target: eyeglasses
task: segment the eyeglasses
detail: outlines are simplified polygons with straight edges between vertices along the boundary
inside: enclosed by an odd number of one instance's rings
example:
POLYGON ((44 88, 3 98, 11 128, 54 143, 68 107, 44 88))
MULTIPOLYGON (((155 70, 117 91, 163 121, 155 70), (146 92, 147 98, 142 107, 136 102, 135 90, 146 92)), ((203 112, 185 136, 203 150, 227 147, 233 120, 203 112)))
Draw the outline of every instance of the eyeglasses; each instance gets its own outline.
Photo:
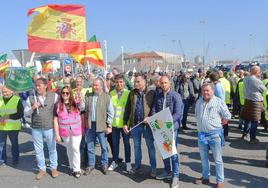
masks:
POLYGON ((69 92, 62 92, 62 95, 69 95, 69 92))

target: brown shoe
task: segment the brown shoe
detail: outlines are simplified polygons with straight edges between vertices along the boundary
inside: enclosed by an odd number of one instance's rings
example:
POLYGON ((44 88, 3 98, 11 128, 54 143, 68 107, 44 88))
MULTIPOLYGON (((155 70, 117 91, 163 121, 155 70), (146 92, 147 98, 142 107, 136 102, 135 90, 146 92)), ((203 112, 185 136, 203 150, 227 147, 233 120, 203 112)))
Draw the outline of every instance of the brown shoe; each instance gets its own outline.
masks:
POLYGON ((224 184, 222 183, 217 183, 217 184, 216 188, 224 188, 224 184))
POLYGON ((200 185, 204 184, 205 185, 209 185, 210 181, 209 183, 209 179, 203 179, 202 177, 200 178, 195 180, 195 184, 200 185))
POLYGON ((40 170, 38 174, 36 176, 36 180, 39 180, 43 178, 46 174, 46 172, 42 170, 40 170))
POLYGON ((54 178, 58 177, 59 175, 58 171, 56 169, 52 169, 51 176, 54 178))

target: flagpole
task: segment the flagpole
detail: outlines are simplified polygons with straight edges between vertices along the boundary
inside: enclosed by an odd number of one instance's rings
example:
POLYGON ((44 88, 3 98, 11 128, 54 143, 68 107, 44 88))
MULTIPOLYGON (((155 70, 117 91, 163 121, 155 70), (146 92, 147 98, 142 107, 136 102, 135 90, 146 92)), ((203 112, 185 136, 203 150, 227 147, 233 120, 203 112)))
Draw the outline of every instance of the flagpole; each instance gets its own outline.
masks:
POLYGON ((108 53, 107 40, 104 40, 105 56, 105 63, 104 68, 105 66, 105 72, 107 70, 108 60, 108 53))
MULTIPOLYGON (((36 53, 34 52, 33 52, 30 59, 30 65, 33 66, 34 66, 33 61, 34 58, 36 53)), ((23 61, 24 61, 24 60, 23 59, 23 61)), ((24 64, 24 66, 25 66, 25 65, 24 64)))

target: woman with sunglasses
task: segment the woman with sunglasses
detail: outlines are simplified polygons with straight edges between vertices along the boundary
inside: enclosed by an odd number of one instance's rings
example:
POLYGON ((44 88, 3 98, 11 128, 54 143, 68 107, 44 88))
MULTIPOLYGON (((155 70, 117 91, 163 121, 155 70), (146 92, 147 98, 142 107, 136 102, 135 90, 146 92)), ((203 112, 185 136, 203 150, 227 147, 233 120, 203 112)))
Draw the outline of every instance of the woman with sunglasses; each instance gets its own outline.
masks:
POLYGON ((62 88, 60 95, 59 100, 55 107, 54 115, 54 126, 56 137, 57 142, 63 141, 63 144, 66 146, 70 169, 72 170, 72 175, 77 178, 81 177, 80 160, 80 144, 82 136, 81 117, 80 112, 74 99, 71 88, 68 85, 62 88))

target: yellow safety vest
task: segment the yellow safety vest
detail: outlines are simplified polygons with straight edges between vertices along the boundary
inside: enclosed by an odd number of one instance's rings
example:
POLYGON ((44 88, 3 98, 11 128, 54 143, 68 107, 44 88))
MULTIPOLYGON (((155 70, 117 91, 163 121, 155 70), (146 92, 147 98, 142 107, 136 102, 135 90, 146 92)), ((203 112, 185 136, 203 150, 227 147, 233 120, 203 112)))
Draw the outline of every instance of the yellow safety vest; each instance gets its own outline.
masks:
POLYGON ((114 116, 112 126, 115 127, 119 128, 123 128, 124 124, 123 119, 124 114, 127 101, 129 93, 129 91, 125 89, 124 90, 122 95, 119 100, 118 97, 116 90, 112 90, 110 94, 111 96, 114 109, 114 116))
POLYGON ((268 120, 268 111, 267 107, 268 109, 267 97, 268 93, 268 89, 266 89, 263 93, 264 102, 265 114, 265 118, 267 122, 268 120))
POLYGON ((229 81, 224 77, 219 79, 224 89, 225 95, 225 103, 227 104, 231 104, 231 86, 229 81))
POLYGON ((52 90, 56 88, 57 88, 57 82, 53 81, 55 82, 52 82, 51 87, 52 90))
MULTIPOLYGON (((9 101, 8 101, 6 105, 3 100, 3 97, 0 97, 0 116, 8 115, 17 113, 17 106, 20 98, 17 96, 13 95, 9 101)), ((19 119, 17 120, 7 119, 3 122, 4 121, 0 122, 0 130, 3 131, 20 130, 21 128, 21 120, 19 119)))
POLYGON ((244 90, 245 86, 244 88, 244 83, 242 79, 241 81, 239 81, 237 86, 238 88, 239 96, 239 100, 241 105, 244 105, 245 101, 245 97, 244 90))
POLYGON ((268 81, 268 79, 264 79, 263 81, 262 79, 263 84, 267 87, 268 81))

